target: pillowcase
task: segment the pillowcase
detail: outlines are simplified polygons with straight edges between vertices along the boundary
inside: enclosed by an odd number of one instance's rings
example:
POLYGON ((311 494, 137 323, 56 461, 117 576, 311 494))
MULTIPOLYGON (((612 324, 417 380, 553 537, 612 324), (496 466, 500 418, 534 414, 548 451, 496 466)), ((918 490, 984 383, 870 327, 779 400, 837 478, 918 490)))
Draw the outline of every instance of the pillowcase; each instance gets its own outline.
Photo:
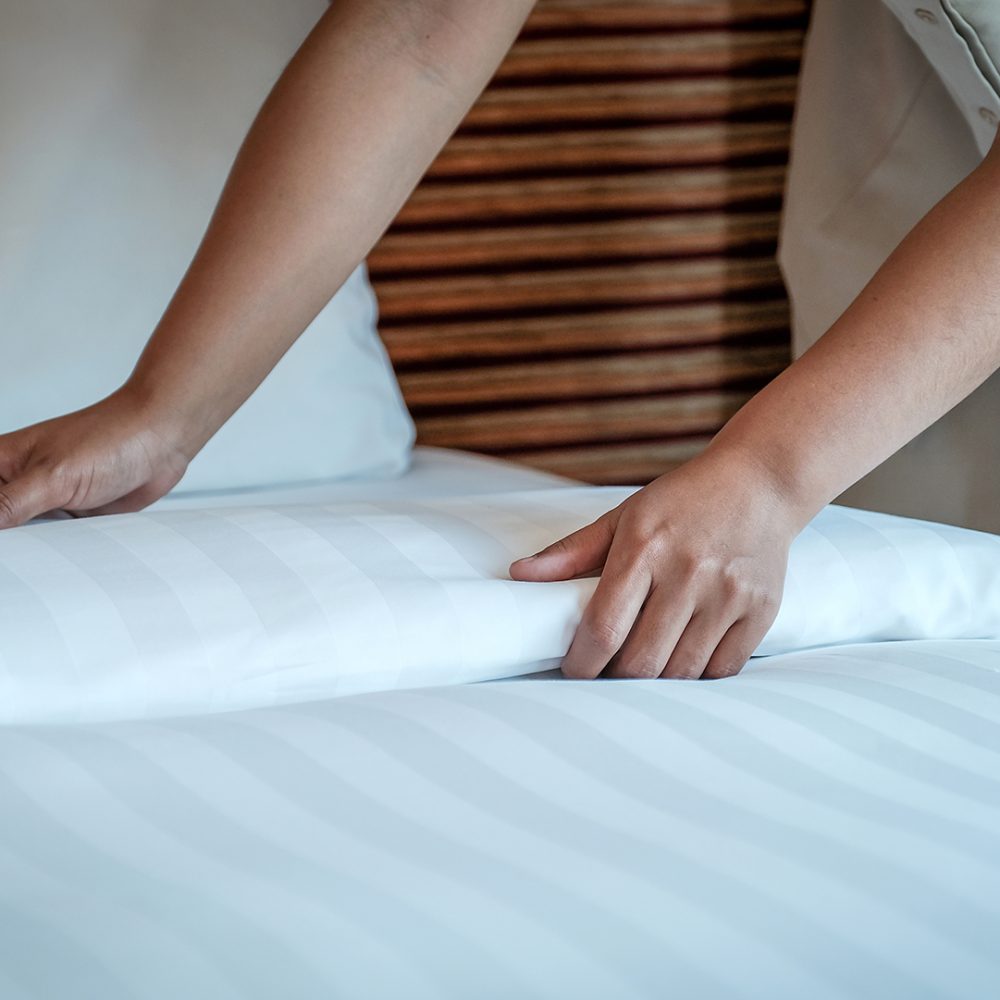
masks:
MULTIPOLYGON (((509 563, 590 522, 622 501, 632 490, 596 487, 564 487, 458 498, 144 512, 103 518, 46 522, 0 533, 0 722, 55 722, 208 713, 389 689, 470 682, 538 672, 558 665, 597 581, 588 579, 551 583, 513 582, 506 576, 509 563)), ((972 531, 830 506, 802 533, 793 545, 783 604, 758 654, 774 654, 823 645, 906 639, 1000 638, 1000 538, 972 531)))
MULTIPOLYGON (((269 89, 323 10, 324 0, 6 0, 0 9, 0 433, 94 403, 125 381, 197 247, 238 147, 269 89)), ((393 476, 406 468, 414 431, 377 331, 375 299, 362 266, 356 271, 256 393, 195 459, 179 488, 186 491, 254 486, 354 476, 393 476)))

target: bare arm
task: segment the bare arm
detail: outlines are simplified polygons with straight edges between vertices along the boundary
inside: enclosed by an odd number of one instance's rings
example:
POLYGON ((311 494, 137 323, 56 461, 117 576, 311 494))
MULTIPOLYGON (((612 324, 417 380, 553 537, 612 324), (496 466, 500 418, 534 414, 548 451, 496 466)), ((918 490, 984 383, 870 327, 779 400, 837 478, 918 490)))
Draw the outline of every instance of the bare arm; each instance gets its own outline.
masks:
POLYGON ((760 642, 777 612, 791 540, 821 508, 959 402, 1000 366, 1000 140, 982 165, 926 216, 896 250, 844 315, 816 345, 752 400, 725 427, 702 456, 659 479, 595 523, 512 567, 512 575, 523 580, 555 580, 601 567, 602 578, 562 667, 570 676, 594 677, 611 662, 611 673, 620 676, 723 677, 737 672, 760 642))
POLYGON ((792 504, 801 524, 967 396, 1000 367, 1000 144, 998 140, 983 163, 916 226, 828 333, 734 417, 712 446, 720 451, 730 448, 756 457, 792 504))
POLYGON ((191 458, 249 396, 372 247, 488 81, 515 38, 534 2, 525 0, 340 0, 323 16, 275 86, 243 144, 199 250, 127 384, 113 396, 80 413, 0 437, 0 527, 15 525, 52 508, 97 512, 138 509, 172 488, 191 458))
POLYGON ((187 448, 200 447, 250 394, 376 242, 485 85, 516 36, 532 4, 473 0, 340 0, 323 17, 275 87, 242 147, 200 250, 138 365, 132 383, 179 418, 187 448))

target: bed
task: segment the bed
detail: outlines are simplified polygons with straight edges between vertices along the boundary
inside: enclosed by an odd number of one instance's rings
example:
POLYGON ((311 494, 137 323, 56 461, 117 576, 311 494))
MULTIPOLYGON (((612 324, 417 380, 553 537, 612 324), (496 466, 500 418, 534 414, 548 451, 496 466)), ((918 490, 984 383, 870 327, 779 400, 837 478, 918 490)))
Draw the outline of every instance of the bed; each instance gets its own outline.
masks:
MULTIPOLYGON (((796 0, 718 3, 543 1, 505 68, 371 259, 382 314, 360 268, 255 395, 197 459, 178 491, 139 515, 79 520, 57 517, 0 535, 0 1000, 388 1000, 751 998, 979 998, 996 994, 1000 969, 1000 536, 832 507, 795 542, 782 610, 759 653, 738 676, 715 682, 564 680, 556 668, 596 581, 510 582, 506 565, 621 502, 639 484, 693 456, 741 403, 788 361, 788 310, 772 255, 806 3, 796 0)), ((193 252, 237 146, 266 91, 327 3, 310 0, 209 0, 37 0, 0 6, 0 107, 0 243, 0 433, 89 401, 120 384, 193 252)))
MULTIPOLYGON (((1000 579, 1000 538, 835 508, 809 545, 793 553, 791 613, 768 636, 774 654, 753 660, 738 677, 712 683, 561 680, 545 645, 563 643, 593 581, 538 586, 491 579, 499 554, 482 538, 484 509, 504 514, 488 523, 502 552, 617 498, 615 488, 586 487, 505 462, 418 447, 410 473, 382 485, 347 483, 169 499, 143 515, 38 525, 0 537, 0 565, 18 572, 17 546, 43 544, 65 559, 83 527, 143 555, 146 570, 197 597, 197 575, 183 581, 177 547, 143 549, 134 525, 182 525, 213 514, 265 538, 285 567, 298 565, 287 527, 274 535, 259 513, 366 520, 392 536, 426 585, 460 603, 460 616, 503 625, 482 648, 522 627, 506 668, 486 648, 470 663, 461 636, 424 614, 414 574, 397 573, 393 612, 400 623, 414 601, 437 656, 415 656, 409 676, 379 672, 378 634, 364 622, 369 649, 350 648, 362 670, 340 671, 332 653, 324 672, 253 672, 242 685, 184 690, 184 638, 174 635, 172 680, 152 673, 101 687, 71 677, 27 680, 15 661, 14 592, 5 580, 0 644, 6 725, 0 731, 0 995, 6 997, 664 997, 983 997, 1000 977, 996 940, 1000 924, 1000 606, 989 581, 1000 579), (416 515, 439 540, 474 527, 480 534, 460 566, 423 540, 409 549, 403 521, 416 515), (881 640, 812 647, 825 628, 881 640), (512 607, 510 589, 533 587, 550 594, 512 607), (463 597, 473 578, 501 589, 463 597)), ((91 576, 127 621, 127 594, 150 583, 110 549, 91 576)), ((271 621, 247 648, 288 656, 280 621, 271 621)), ((80 608, 81 587, 72 606, 48 589, 49 612, 73 635, 65 609, 80 608)), ((278 572, 277 564, 227 566, 238 574, 278 572)), ((117 640, 107 624, 96 647, 112 650, 117 640)))

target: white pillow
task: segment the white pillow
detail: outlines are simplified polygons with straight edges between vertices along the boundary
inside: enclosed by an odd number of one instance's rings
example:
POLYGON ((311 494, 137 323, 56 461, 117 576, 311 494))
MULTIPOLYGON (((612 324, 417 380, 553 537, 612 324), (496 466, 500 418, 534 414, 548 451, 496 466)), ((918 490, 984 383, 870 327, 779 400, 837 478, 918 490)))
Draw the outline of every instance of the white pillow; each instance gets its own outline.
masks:
MULTIPOLYGON (((0 533, 0 722, 46 722, 189 714, 255 707, 378 690, 476 681, 547 670, 564 653, 596 580, 549 583, 511 582, 508 564, 594 519, 632 492, 623 488, 563 487, 479 496, 413 501, 162 511, 76 521, 56 521, 0 533)), ((900 639, 1000 638, 1000 537, 951 527, 830 506, 794 542, 782 610, 758 653, 772 654, 821 645, 900 639)))
MULTIPOLYGON (((239 144, 270 87, 327 4, 322 0, 0 0, 0 433, 90 404, 118 387, 128 375, 196 249, 239 144)), ((193 462, 181 488, 201 490, 357 476, 390 476, 406 468, 414 432, 376 329, 376 303, 363 268, 358 269, 258 391, 193 462)))

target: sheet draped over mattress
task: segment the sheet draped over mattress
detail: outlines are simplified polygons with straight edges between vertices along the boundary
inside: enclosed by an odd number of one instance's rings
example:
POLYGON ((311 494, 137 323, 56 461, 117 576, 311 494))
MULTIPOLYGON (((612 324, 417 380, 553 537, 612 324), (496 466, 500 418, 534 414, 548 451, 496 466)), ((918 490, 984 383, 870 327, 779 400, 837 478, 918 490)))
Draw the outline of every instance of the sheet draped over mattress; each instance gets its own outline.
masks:
MULTIPOLYGON (((546 670, 564 653, 596 579, 540 584, 513 582, 506 576, 509 563, 598 517, 634 492, 624 488, 564 487, 475 496, 326 504, 155 511, 89 520, 48 522, 0 534, 0 722, 86 721, 196 714, 324 699, 337 695, 495 679, 546 670)), ((911 639, 1000 638, 1000 537, 938 525, 830 506, 800 535, 792 550, 785 594, 778 618, 757 653, 764 656, 832 644, 911 639)))
POLYGON ((737 677, 714 683, 530 680, 376 694, 199 718, 56 727, 0 727, 0 995, 6 1000, 316 1000, 660 1000, 671 997, 705 1000, 979 1000, 995 996, 1000 971, 1000 641, 927 641, 842 647, 755 660, 737 677))
POLYGON ((537 672, 558 663, 596 581, 525 585, 506 578, 509 562, 596 518, 631 490, 506 484, 490 495, 416 496, 412 476, 392 495, 358 501, 306 493, 211 509, 154 509, 139 515, 43 524, 0 534, 0 721, 80 725, 0 725, 0 996, 5 1000, 265 1000, 335 996, 344 1000, 588 1000, 969 998, 992 996, 1000 975, 1000 543, 994 536, 830 507, 795 542, 781 613, 755 659, 736 677, 709 683, 520 679, 472 686, 458 682, 537 672))

